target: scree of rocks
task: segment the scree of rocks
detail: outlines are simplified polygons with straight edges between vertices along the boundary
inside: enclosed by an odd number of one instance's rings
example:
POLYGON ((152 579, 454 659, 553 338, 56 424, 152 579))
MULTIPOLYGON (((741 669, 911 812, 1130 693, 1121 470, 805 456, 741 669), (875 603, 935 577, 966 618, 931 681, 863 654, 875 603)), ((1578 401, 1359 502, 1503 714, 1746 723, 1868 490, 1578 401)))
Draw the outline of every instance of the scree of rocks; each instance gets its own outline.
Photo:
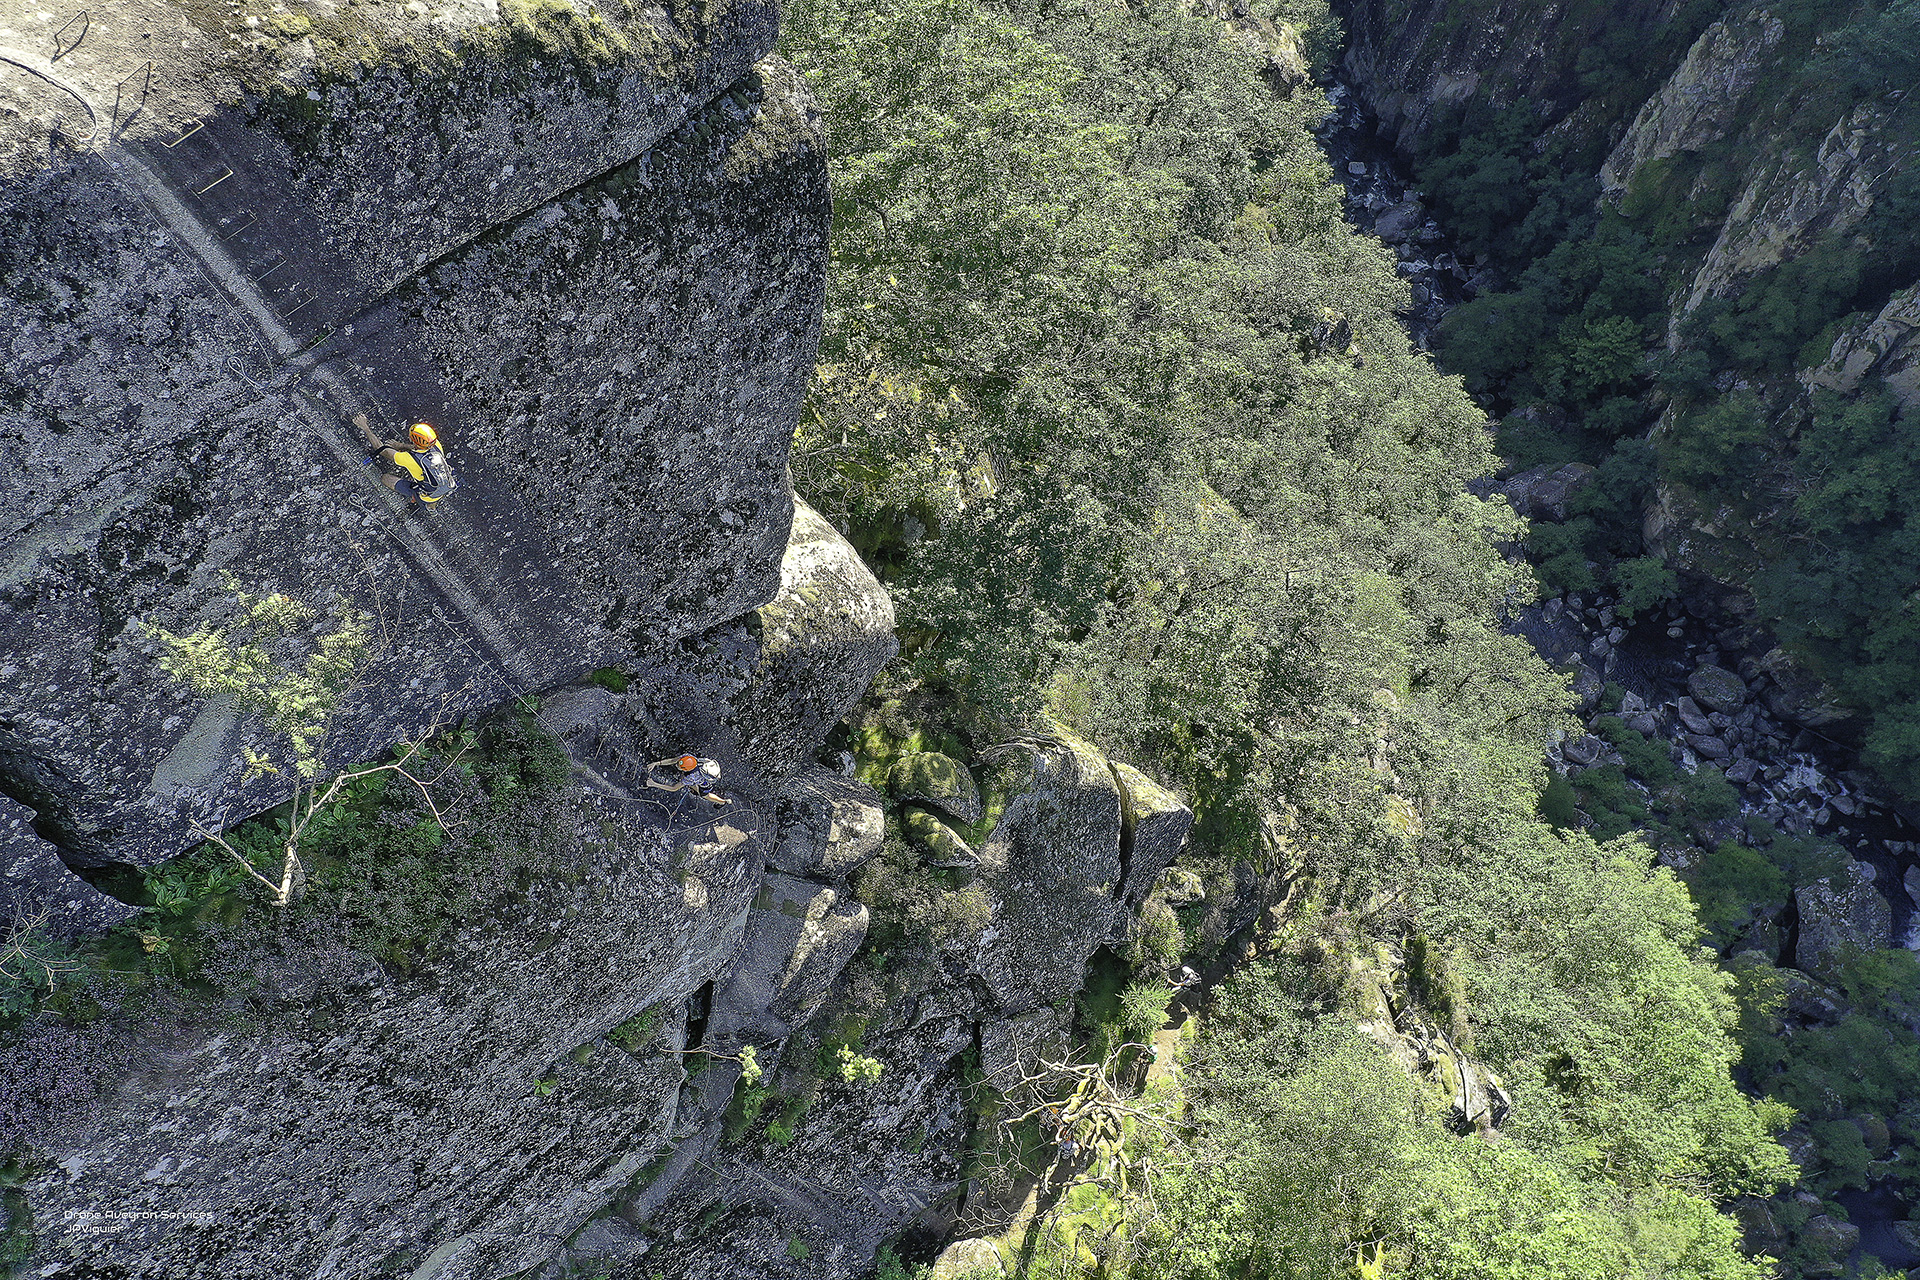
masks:
POLYGON ((1413 340, 1421 350, 1430 350, 1433 332, 1450 309, 1482 292, 1503 287, 1494 269, 1473 256, 1457 254, 1440 225, 1429 214, 1423 197, 1397 169, 1390 143, 1379 137, 1373 117, 1359 106, 1357 95, 1338 81, 1327 92, 1333 110, 1315 131, 1332 164, 1335 176, 1344 189, 1347 217, 1356 227, 1377 236, 1395 251, 1398 274, 1410 282, 1413 306, 1403 317, 1413 340))

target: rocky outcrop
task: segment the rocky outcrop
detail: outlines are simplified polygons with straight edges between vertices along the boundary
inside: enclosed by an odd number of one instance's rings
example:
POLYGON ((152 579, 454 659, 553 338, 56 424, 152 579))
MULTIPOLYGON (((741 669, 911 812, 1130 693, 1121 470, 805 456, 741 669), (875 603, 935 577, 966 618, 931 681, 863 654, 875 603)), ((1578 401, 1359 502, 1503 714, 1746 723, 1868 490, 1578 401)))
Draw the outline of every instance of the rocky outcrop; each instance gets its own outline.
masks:
POLYGON ((1122 798, 1122 857, 1124 878, 1120 888, 1123 921, 1130 918, 1185 847, 1195 814, 1178 796, 1129 764, 1114 762, 1113 770, 1122 798))
POLYGON ((761 885, 739 954, 734 958, 726 987, 717 994, 712 1032, 715 1042, 731 1050, 742 1044, 784 1040, 824 999, 842 968, 858 950, 868 928, 868 908, 856 901, 843 901, 833 888, 786 875, 770 874, 761 885))
MULTIPOLYGON (((624 1245, 568 1255, 583 1264, 635 1258, 669 1276, 714 1278, 774 1273, 826 1278, 860 1273, 877 1246, 933 1206, 962 1192, 962 1156, 971 1124, 965 1082, 974 1070, 1009 1087, 1024 1069, 1064 1052, 1068 1001, 1085 980, 1088 957, 1114 934, 1114 917, 1125 912, 1123 867, 1156 865, 1179 846, 1192 815, 1169 793, 1063 734, 995 746, 954 764, 976 778, 992 802, 982 820, 992 824, 969 882, 947 870, 945 898, 970 904, 931 944, 931 962, 916 968, 915 942, 893 944, 883 965, 852 964, 813 1025, 859 1028, 861 1048, 883 1067, 877 1082, 852 1083, 821 1067, 829 1058, 803 1037, 781 1053, 765 1108, 803 1115, 758 1140, 738 1134, 704 1156, 668 1202, 650 1202, 645 1216, 616 1206, 616 1216, 639 1234, 624 1245)), ((933 814, 903 799, 902 816, 933 814)))
POLYGON ((1888 901, 1875 887, 1873 868, 1865 863, 1851 862, 1846 872, 1795 891, 1799 914, 1799 935, 1795 953, 1796 963, 1810 974, 1831 977, 1837 964, 1853 953, 1884 948, 1891 944, 1892 918, 1888 901))
POLYGON ((1258 62, 1269 85, 1279 94, 1286 96, 1311 82, 1312 71, 1298 30, 1288 22, 1275 20, 1254 10, 1242 0, 1195 0, 1192 8, 1225 23, 1230 41, 1248 53, 1258 62))
POLYGON ((1672 8, 1661 0, 1626 0, 1604 6, 1541 5, 1522 0, 1495 0, 1464 15, 1452 0, 1356 0, 1345 8, 1349 44, 1343 63, 1344 77, 1357 86, 1380 123, 1381 134, 1411 148, 1434 126, 1474 101, 1494 108, 1522 104, 1548 122, 1568 116, 1586 96, 1576 67, 1581 50, 1604 34, 1621 39, 1651 36, 1672 8))
POLYGON ((1056 998, 1052 993, 1077 989, 1088 958, 1112 930, 1121 871, 1121 796, 1110 766, 1092 748, 1064 736, 1052 741, 1009 745, 998 750, 1016 760, 1012 797, 979 854, 982 878, 996 904, 991 922, 975 940, 970 965, 1006 1013, 1022 1012, 1056 998))
POLYGON ((179 850, 190 822, 232 821, 284 797, 287 774, 245 776, 241 751, 283 748, 261 724, 195 698, 160 671, 149 623, 177 632, 234 625, 230 576, 243 590, 355 606, 377 619, 378 652, 342 708, 327 748, 334 761, 366 759, 424 727, 735 619, 775 597, 792 516, 784 453, 817 338, 827 207, 823 157, 810 100, 782 64, 761 61, 775 36, 772 8, 748 5, 626 20, 540 5, 494 21, 432 17, 403 42, 376 18, 362 41, 344 16, 285 39, 157 4, 92 31, 58 67, 19 49, 33 93, 63 103, 59 143, 30 112, 13 118, 0 212, 9 230, 0 254, 0 424, 7 560, 0 586, 0 665, 35 677, 0 681, 0 785, 71 865, 151 864, 179 850), (448 503, 406 509, 369 473, 345 419, 361 410, 390 435, 411 418, 439 425, 462 486, 448 503))
POLYGON ((549 875, 537 877, 516 913, 471 921, 442 952, 403 976, 339 940, 323 946, 290 946, 257 959, 265 1018, 233 1030, 183 1028, 153 1043, 150 1060, 121 1084, 115 1101, 82 1130, 38 1143, 61 1168, 25 1189, 36 1226, 35 1262, 54 1274, 100 1273, 240 1277, 378 1270, 446 1278, 509 1273, 538 1263, 674 1136, 682 1067, 672 1055, 640 1055, 609 1035, 632 1018, 651 1015, 664 1044, 682 1048, 687 997, 726 968, 759 881, 752 836, 726 825, 676 840, 619 801, 578 791, 528 819, 541 834, 549 875))
POLYGON ((1857 713, 1837 700, 1821 681, 1785 650, 1775 647, 1759 659, 1758 667, 1772 682, 1763 695, 1769 710, 1779 718, 1811 728, 1822 728, 1853 718, 1857 713))
POLYGON ((1503 482, 1502 490, 1517 513, 1530 519, 1558 522, 1565 521, 1569 514, 1569 501, 1575 492, 1584 485, 1595 469, 1591 464, 1573 462, 1557 466, 1543 465, 1520 472, 1503 482))
POLYGON ((0 795, 0 919, 11 929, 33 928, 55 936, 92 935, 137 916, 138 909, 121 902, 73 875, 59 856, 57 848, 40 837, 33 828, 34 812, 0 795))
POLYGON ((780 776, 795 770, 865 691, 874 673, 898 652, 892 601, 846 539, 811 508, 796 500, 791 536, 781 563, 780 593, 746 621, 754 651, 747 686, 735 699, 730 721, 745 753, 766 776, 780 776))
POLYGON ((1896 292, 1874 317, 1853 320, 1838 333, 1825 363, 1801 372, 1800 382, 1809 389, 1849 394, 1858 392, 1868 379, 1876 379, 1890 391, 1909 415, 1920 409, 1920 342, 1913 336, 1920 331, 1920 283, 1896 292))
MULTIPOLYGON (((879 798, 859 784, 814 765, 762 780, 722 713, 708 717, 715 737, 690 744, 661 737, 651 711, 688 696, 688 685, 672 671, 673 688, 655 688, 641 675, 552 691, 539 706, 540 721, 569 754, 570 782, 540 806, 485 809, 484 841, 450 845, 451 857, 505 860, 479 911, 408 967, 357 949, 354 934, 323 919, 250 943, 221 961, 228 978, 259 994, 244 1022, 226 1027, 171 1009, 142 1038, 157 1047, 95 1115, 33 1135, 34 1146, 60 1170, 24 1190, 38 1229, 33 1263, 49 1275, 144 1272, 182 1277, 397 1273, 438 1280, 520 1273, 543 1266, 577 1232, 603 1250, 643 1242, 624 1217, 669 1213, 675 1188, 712 1149, 749 1046, 773 1058, 827 996, 866 935, 869 911, 845 888, 845 877, 876 852, 883 836, 879 798), (646 789, 646 762, 689 744, 726 762, 720 808, 646 789)), ((862 591, 825 594, 783 633, 790 650, 808 654, 815 686, 792 692, 792 719, 839 718, 885 659, 884 645, 838 643, 872 619, 871 576, 862 591)), ((766 664, 740 650, 730 686, 737 703, 776 712, 752 677, 766 664)), ((804 527, 794 537, 802 551, 847 566, 804 527)))
POLYGON ((1856 226, 1874 206, 1877 192, 1912 159, 1885 129, 1887 109, 1870 103, 1834 122, 1808 156, 1784 138, 1757 139, 1750 150, 1768 159, 1757 165, 1729 209, 1715 241, 1695 275, 1680 312, 1692 311, 1710 298, 1727 296, 1752 275, 1803 253, 1821 236, 1843 234, 1856 226))
POLYGON ((1741 127, 1740 108, 1759 79, 1768 53, 1779 44, 1786 30, 1782 20, 1760 10, 1731 21, 1714 22, 1694 43, 1681 65, 1641 110, 1600 171, 1602 190, 1614 193, 1628 188, 1644 165, 1685 152, 1696 152, 1741 127))

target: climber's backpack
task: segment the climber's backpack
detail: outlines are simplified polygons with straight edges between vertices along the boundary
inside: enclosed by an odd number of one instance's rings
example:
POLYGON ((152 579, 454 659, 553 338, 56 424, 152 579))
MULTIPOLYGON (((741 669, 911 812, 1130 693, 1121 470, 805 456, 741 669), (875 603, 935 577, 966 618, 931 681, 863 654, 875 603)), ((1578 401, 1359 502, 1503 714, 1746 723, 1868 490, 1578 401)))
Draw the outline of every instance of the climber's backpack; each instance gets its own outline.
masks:
POLYGON ((451 494, 458 485, 442 450, 436 446, 425 450, 408 450, 424 472, 426 487, 419 495, 425 502, 437 501, 451 494))

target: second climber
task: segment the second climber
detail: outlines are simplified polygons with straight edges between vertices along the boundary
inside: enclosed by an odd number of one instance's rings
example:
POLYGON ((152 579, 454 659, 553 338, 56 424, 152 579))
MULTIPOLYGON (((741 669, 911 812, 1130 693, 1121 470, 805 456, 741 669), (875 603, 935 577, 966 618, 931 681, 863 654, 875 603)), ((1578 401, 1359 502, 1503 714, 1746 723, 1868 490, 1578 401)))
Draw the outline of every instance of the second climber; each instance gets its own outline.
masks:
POLYGON ((689 795, 719 807, 731 803, 730 799, 712 794, 711 789, 718 779, 721 771, 719 764, 712 759, 683 755, 655 762, 648 766, 646 783, 651 788, 679 792, 673 812, 677 818, 689 795))

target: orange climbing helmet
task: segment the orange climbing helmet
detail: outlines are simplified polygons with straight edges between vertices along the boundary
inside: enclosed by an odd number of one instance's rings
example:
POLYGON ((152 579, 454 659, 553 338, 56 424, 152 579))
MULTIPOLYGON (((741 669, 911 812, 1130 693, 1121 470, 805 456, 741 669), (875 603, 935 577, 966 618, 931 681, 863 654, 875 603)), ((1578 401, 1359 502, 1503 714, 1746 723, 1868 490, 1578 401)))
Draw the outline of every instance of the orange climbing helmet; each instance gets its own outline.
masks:
POLYGON ((691 755, 682 755, 677 762, 679 768, 684 772, 693 772, 699 765, 699 760, 691 755))
POLYGON ((411 425, 409 436, 411 444, 416 448, 428 448, 436 444, 438 439, 436 431, 428 424, 424 422, 417 422, 411 425))

